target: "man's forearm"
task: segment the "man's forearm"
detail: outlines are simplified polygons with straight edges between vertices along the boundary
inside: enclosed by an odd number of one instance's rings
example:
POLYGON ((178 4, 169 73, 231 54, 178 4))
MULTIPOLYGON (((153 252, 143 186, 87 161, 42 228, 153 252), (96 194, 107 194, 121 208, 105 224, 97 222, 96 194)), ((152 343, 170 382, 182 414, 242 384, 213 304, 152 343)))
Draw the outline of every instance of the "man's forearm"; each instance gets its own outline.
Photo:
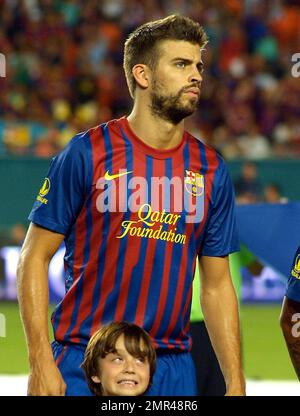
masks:
POLYGON ((201 302, 205 320, 212 344, 216 354, 226 382, 227 389, 234 384, 243 387, 244 380, 242 370, 241 359, 240 336, 240 331, 237 299, 231 282, 226 282, 213 290, 208 291, 202 290, 201 302))
POLYGON ((280 323, 286 343, 290 356, 292 362, 297 375, 300 381, 300 341, 299 324, 295 324, 299 320, 300 308, 300 303, 284 297, 280 319, 280 323), (299 316, 295 316, 296 313, 299 316))
POLYGON ((30 369, 27 394, 37 396, 60 396, 65 394, 66 386, 59 370, 55 363, 49 339, 48 320, 48 306, 49 302, 48 277, 48 271, 50 260, 61 243, 64 236, 39 227, 34 224, 30 224, 22 249, 17 272, 18 296, 21 316, 27 341, 30 369))
POLYGON ((51 355, 51 349, 49 340, 48 319, 48 299, 49 295, 48 288, 48 280, 47 276, 49 263, 33 257, 28 254, 22 254, 18 267, 17 279, 18 285, 18 294, 20 310, 28 347, 29 359, 30 363, 43 356, 51 355))

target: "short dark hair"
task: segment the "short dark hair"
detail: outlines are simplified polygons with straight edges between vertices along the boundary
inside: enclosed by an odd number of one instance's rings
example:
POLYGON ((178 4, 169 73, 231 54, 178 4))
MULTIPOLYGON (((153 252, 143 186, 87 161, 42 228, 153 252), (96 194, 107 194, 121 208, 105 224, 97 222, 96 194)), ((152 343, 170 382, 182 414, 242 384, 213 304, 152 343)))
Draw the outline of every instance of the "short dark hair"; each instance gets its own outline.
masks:
POLYGON ((145 23, 132 32, 127 39, 125 43, 124 54, 124 60, 123 65, 130 94, 133 99, 136 86, 136 84, 132 71, 133 67, 137 64, 146 64, 153 70, 159 58, 157 45, 160 41, 167 40, 183 40, 194 44, 198 44, 202 50, 208 41, 207 36, 202 26, 188 17, 174 14, 162 19, 145 23))
POLYGON ((96 383, 92 380, 92 376, 98 375, 99 371, 99 358, 103 358, 110 353, 115 353, 116 349, 115 346, 118 338, 122 335, 124 335, 124 341, 126 350, 134 357, 142 357, 147 358, 150 368, 150 376, 149 385, 151 385, 156 365, 156 353, 150 337, 147 332, 140 327, 134 324, 126 322, 112 322, 101 327, 90 339, 85 352, 84 360, 81 366, 84 370, 89 388, 95 395, 100 396, 103 394, 101 383, 96 383), (143 344, 143 349, 141 349, 141 340, 143 344))

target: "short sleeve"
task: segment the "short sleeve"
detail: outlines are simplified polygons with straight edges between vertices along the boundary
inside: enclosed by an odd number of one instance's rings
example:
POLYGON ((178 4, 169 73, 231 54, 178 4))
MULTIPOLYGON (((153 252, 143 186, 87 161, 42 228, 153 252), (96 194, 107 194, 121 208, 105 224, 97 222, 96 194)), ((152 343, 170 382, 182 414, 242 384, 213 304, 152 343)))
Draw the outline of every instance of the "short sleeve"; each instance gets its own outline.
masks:
POLYGON ((75 221, 84 203, 91 173, 91 163, 92 159, 89 149, 89 144, 88 133, 83 133, 75 136, 61 153, 52 159, 49 170, 41 188, 28 218, 34 223, 53 231, 66 235, 69 229, 75 221))
POLYGON ((231 253, 239 250, 239 241, 237 229, 235 210, 235 199, 233 187, 227 168, 222 158, 219 156, 219 166, 215 174, 215 178, 212 190, 211 200, 202 248, 200 255, 207 256, 218 257, 225 256, 231 253))
POLYGON ((300 302, 300 245, 294 257, 294 258, 290 274, 287 284, 286 291, 286 297, 290 299, 295 301, 300 302))

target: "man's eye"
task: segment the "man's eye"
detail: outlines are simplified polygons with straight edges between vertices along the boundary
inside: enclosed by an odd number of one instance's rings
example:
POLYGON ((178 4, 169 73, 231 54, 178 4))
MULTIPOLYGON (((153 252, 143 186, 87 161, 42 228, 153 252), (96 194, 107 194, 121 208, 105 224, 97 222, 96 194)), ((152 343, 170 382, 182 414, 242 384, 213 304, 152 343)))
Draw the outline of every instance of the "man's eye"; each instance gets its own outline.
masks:
POLYGON ((176 65, 178 68, 185 68, 186 65, 185 62, 177 62, 176 65))

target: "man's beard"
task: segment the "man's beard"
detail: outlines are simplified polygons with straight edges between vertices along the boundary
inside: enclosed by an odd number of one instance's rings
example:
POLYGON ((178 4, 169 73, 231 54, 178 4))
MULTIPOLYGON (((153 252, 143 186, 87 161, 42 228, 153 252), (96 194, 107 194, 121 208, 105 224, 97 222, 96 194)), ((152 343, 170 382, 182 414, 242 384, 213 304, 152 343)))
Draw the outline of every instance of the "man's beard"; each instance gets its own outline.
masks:
POLYGON ((155 81, 153 87, 151 95, 151 103, 150 107, 153 114, 176 125, 176 124, 180 123, 183 119, 193 114, 197 107, 199 99, 192 101, 194 102, 189 101, 185 104, 181 103, 181 97, 186 90, 186 87, 181 89, 177 94, 168 95, 164 95, 160 92, 164 90, 164 88, 159 82, 155 81))

